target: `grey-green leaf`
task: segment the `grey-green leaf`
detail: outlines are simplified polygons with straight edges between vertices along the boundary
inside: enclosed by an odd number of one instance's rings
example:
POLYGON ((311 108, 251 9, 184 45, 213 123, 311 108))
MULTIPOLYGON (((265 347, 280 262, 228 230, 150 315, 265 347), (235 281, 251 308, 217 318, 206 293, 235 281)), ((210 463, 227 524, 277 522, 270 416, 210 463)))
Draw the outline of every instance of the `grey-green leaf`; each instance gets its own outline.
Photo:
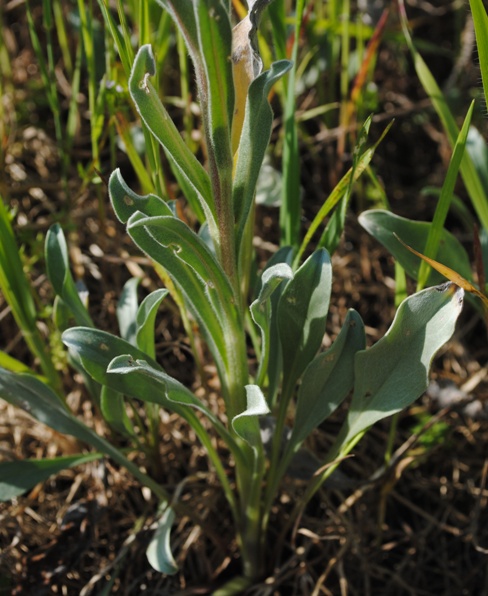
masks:
POLYGON ((186 197, 197 214, 202 208, 211 230, 216 226, 215 219, 216 215, 209 177, 206 171, 185 143, 179 132, 159 98, 156 91, 148 79, 155 74, 155 62, 151 47, 146 45, 141 47, 136 56, 129 81, 130 93, 145 124, 162 146, 168 159, 172 165, 188 183, 194 194, 186 197))
POLYGON ((427 387, 430 365, 435 354, 452 336, 458 316, 462 310, 464 291, 453 284, 448 283, 421 291, 403 301, 388 332, 370 349, 358 352, 355 359, 355 388, 345 427, 346 434, 344 440, 345 445, 361 432, 380 420, 402 410, 418 398, 427 387))
POLYGON ((109 179, 108 188, 111 201, 114 211, 117 217, 122 223, 126 223, 131 216, 138 210, 146 216, 157 216, 162 215, 171 216, 172 212, 167 203, 162 199, 154 194, 150 194, 143 196, 137 194, 129 188, 122 176, 120 170, 116 169, 111 175, 109 179))
POLYGON ((232 160, 230 144, 230 135, 234 106, 234 89, 231 58, 232 51, 232 32, 228 9, 224 7, 221 0, 193 0, 198 34, 199 48, 204 74, 201 81, 197 71, 197 80, 200 86, 202 108, 206 113, 208 125, 208 139, 213 149, 219 169, 225 167, 232 166, 232 160))
MULTIPOLYGON (((107 369, 112 360, 122 354, 129 354, 134 360, 139 359, 146 360, 155 368, 162 370, 160 366, 147 354, 126 341, 104 331, 82 327, 74 327, 64 332, 62 336, 63 341, 70 351, 78 360, 89 375, 101 384, 112 388, 122 393, 135 394, 126 391, 126 384, 121 382, 116 376, 112 376, 107 373, 107 369)), ((133 389, 137 390, 137 383, 133 389)))
MULTIPOLYGON (((407 244, 423 254, 431 224, 427 222, 420 222, 407 219, 383 210, 371 210, 363 213, 359 217, 359 222, 372 236, 387 248, 405 270, 412 278, 417 279, 419 270, 419 259, 399 242, 394 233, 407 244)), ((443 230, 438 251, 438 259, 468 280, 472 279, 471 267, 467 253, 459 241, 447 230, 443 230)), ((441 283, 445 278, 432 268, 427 283, 429 285, 441 283)))
POLYGON ((178 571, 178 567, 172 555, 170 544, 170 536, 171 528, 174 522, 175 514, 171 506, 166 508, 157 523, 157 527, 155 532, 146 551, 147 558, 150 564, 156 571, 169 575, 173 575, 178 571))
POLYGON ((327 418, 342 403, 354 386, 354 362, 356 353, 365 348, 365 338, 364 325, 360 316, 357 312, 351 309, 348 313, 340 333, 330 348, 316 357, 305 370, 300 387, 298 392, 294 427, 290 441, 293 449, 299 446, 313 430, 327 418))
POLYGON ((235 218, 238 226, 238 244, 242 236, 252 204, 260 171, 269 141, 272 127, 273 113, 268 100, 269 91, 275 82, 281 78, 291 67, 291 62, 284 60, 272 64, 270 69, 259 76, 252 82, 249 88, 246 104, 244 121, 239 144, 233 186, 233 198, 235 218))
POLYGON ((135 434, 129 417, 127 413, 123 394, 116 390, 104 385, 101 389, 100 396, 100 407, 104 419, 111 428, 125 436, 130 436, 135 434))
POLYGON ((236 433, 254 449, 262 449, 262 441, 259 423, 259 417, 270 413, 266 400, 260 388, 256 385, 246 385, 247 403, 247 409, 232 420, 232 425, 236 433))
POLYGON ((140 279, 138 278, 130 278, 124 285, 118 301, 116 311, 119 327, 121 337, 133 345, 136 345, 136 318, 138 307, 137 289, 140 279))
POLYGON ((45 253, 47 274, 56 294, 60 297, 71 312, 77 323, 81 325, 93 326, 91 319, 84 305, 81 300, 69 268, 68 250, 64 234, 59 224, 55 224, 50 227, 46 236, 45 245, 45 253))
POLYGON ((140 305, 136 317, 136 344, 141 350, 145 352, 153 358, 155 357, 155 331, 154 329, 156 316, 160 305, 162 301, 170 292, 166 289, 158 289, 147 296, 140 305))
POLYGON ((325 324, 329 305, 332 281, 332 269, 329 255, 325 249, 320 249, 313 253, 297 271, 293 279, 289 281, 282 293, 278 306, 277 321, 283 355, 284 391, 289 393, 320 347, 325 331, 325 324))
POLYGON ((19 461, 4 462, 0 462, 0 501, 3 502, 19 496, 50 477, 65 469, 77 466, 103 457, 103 454, 94 452, 87 454, 80 454, 40 460, 32 459, 27 459, 19 461))
POLYGON ((285 263, 278 263, 264 270, 261 279, 261 289, 258 298, 251 304, 250 309, 253 320, 260 327, 261 333, 261 357, 259 369, 257 374, 258 386, 262 380, 262 376, 266 373, 269 358, 270 342, 270 327, 272 310, 271 301, 271 296, 278 287, 285 279, 289 280, 293 278, 293 272, 290 266, 285 263))
MULTIPOLYGON (((274 407, 280 383, 282 370, 282 352, 277 320, 277 314, 279 301, 285 284, 281 284, 273 293, 270 300, 271 306, 271 316, 269 328, 269 359, 267 367, 268 385, 268 400, 272 410, 274 407)), ((266 266, 266 269, 270 268, 276 264, 281 263, 291 264, 293 256, 293 249, 290 247, 281 247, 269 260, 266 266)))
POLYGON ((128 229, 130 235, 139 248, 164 267, 183 294, 187 307, 199 323, 203 335, 215 359, 220 371, 225 370, 226 356, 224 330, 223 326, 226 322, 235 321, 235 301, 228 281, 211 252, 201 239, 182 222, 173 218, 142 218, 135 214, 129 222, 128 229))
POLYGON ((166 374, 163 370, 142 359, 135 359, 128 355, 121 355, 114 358, 112 362, 108 365, 107 372, 110 378, 117 379, 117 385, 128 395, 147 402, 159 404, 166 408, 177 412, 187 419, 185 408, 189 407, 200 411, 205 414, 212 423, 214 427, 224 439, 230 448, 235 448, 235 441, 214 413, 188 389, 175 379, 166 374))

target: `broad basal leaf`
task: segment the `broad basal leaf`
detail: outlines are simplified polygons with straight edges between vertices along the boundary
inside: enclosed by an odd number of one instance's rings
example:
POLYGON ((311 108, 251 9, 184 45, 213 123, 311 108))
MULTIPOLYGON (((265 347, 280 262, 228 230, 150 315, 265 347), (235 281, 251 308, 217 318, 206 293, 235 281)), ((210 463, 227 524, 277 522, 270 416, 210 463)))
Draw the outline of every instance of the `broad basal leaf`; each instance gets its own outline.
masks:
POLYGON ((60 457, 52 459, 27 459, 18 461, 0 462, 0 501, 7 501, 19 496, 31 489, 37 484, 45 481, 51 476, 56 474, 65 469, 77 466, 103 457, 101 453, 90 453, 88 454, 80 454, 60 457))
POLYGON ((371 348, 357 353, 355 360, 355 385, 353 397, 345 426, 344 444, 348 443, 358 434, 380 420, 402 410, 418 398, 427 387, 430 365, 435 354, 452 336, 456 322, 462 308, 464 291, 450 282, 445 284, 424 290, 406 299, 400 306, 391 327, 384 337, 371 348))
POLYGON ((317 352, 321 344, 325 331, 325 325, 329 304, 332 280, 332 269, 329 255, 323 248, 312 254, 297 271, 293 279, 288 282, 279 301, 277 315, 277 322, 281 343, 283 356, 284 392, 289 393, 298 379, 317 352))
POLYGON ((243 412, 233 418, 232 425, 236 433, 254 449, 262 449, 262 441, 259 421, 259 417, 270 413, 266 400, 260 388, 256 385, 246 385, 247 403, 247 409, 243 412))
MULTIPOLYGON (((410 276, 417 280, 419 269, 419 259, 400 243, 394 234, 418 251, 423 252, 427 241, 431 224, 427 222, 418 222, 404 218, 383 210, 371 210, 362 213, 359 217, 360 224, 377 240, 386 247, 410 276)), ((440 259, 467 279, 472 279, 471 267, 467 253, 459 241, 447 230, 443 230, 439 244, 438 255, 440 259)), ((426 282, 430 285, 442 282, 444 277, 432 269, 426 282)))
POLYGON ((305 370, 298 393, 297 399, 294 429, 290 440, 291 448, 295 449, 320 424, 342 403, 354 386, 354 362, 356 353, 365 348, 365 338, 364 325, 360 316, 356 311, 350 309, 340 333, 330 348, 316 357, 305 370))
POLYGON ((151 47, 147 45, 142 47, 136 55, 129 82, 130 93, 145 124, 162 146, 168 159, 172 165, 186 181, 194 194, 186 197, 197 214, 200 206, 211 230, 216 229, 216 214, 209 176, 203 167, 185 143, 179 132, 159 98, 157 93, 149 80, 155 73, 155 62, 151 47))
POLYGON ((56 293, 68 308, 75 319, 77 324, 82 325, 93 326, 91 319, 84 305, 81 300, 69 268, 68 250, 64 234, 59 224, 54 224, 48 231, 45 242, 45 253, 47 273, 49 279, 56 293))
POLYGON ((178 567, 172 555, 170 544, 170 533, 175 517, 175 513, 171 507, 166 507, 163 513, 157 523, 157 527, 148 547, 146 551, 147 558, 150 564, 156 571, 169 575, 173 575, 178 571, 178 567))

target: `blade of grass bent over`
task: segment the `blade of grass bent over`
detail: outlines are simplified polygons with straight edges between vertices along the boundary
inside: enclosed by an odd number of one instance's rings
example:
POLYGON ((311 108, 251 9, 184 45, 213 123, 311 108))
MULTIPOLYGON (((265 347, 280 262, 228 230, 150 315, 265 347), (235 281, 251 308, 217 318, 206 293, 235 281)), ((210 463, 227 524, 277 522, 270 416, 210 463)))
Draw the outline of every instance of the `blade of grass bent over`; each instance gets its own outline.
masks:
POLYGON ((422 254, 406 244, 395 234, 396 238, 411 252, 429 264, 433 268, 459 287, 477 296, 481 299, 486 315, 487 321, 488 323, 488 297, 472 284, 458 273, 450 268, 422 254))

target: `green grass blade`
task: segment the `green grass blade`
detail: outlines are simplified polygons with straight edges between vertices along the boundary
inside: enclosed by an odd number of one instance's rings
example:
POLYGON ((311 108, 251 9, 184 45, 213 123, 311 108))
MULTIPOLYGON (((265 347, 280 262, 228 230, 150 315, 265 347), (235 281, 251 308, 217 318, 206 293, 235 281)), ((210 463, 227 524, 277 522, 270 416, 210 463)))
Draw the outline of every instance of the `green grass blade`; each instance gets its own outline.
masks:
POLYGON ((299 41, 305 2, 301 0, 297 0, 295 15, 294 43, 291 57, 293 65, 288 76, 286 100, 284 116, 284 140, 282 164, 283 180, 283 193, 280 214, 281 245, 297 247, 299 243, 301 214, 300 189, 300 175, 296 115, 296 102, 295 91, 299 41))
POLYGON ((162 146, 169 160, 187 182, 192 193, 186 197, 196 214, 204 212, 210 229, 216 231, 216 214, 209 176, 203 167, 187 146, 160 100, 156 91, 148 79, 155 74, 155 63, 153 54, 150 46, 143 46, 139 51, 134 62, 129 83, 131 95, 145 124, 162 146))
POLYGON ((99 5, 107 27, 111 34, 114 41, 124 69, 126 76, 129 77, 130 72, 134 57, 134 53, 131 44, 127 42, 131 40, 127 30, 124 36, 124 29, 121 22, 121 27, 118 26, 110 11, 108 0, 98 0, 99 5))
POLYGON ((60 433, 72 436, 92 446, 97 450, 109 456, 118 464, 127 468, 142 484, 148 486, 160 499, 169 500, 169 496, 165 489, 140 470, 138 466, 124 456, 121 451, 116 448, 73 415, 50 388, 34 377, 27 374, 16 374, 0 369, 0 397, 12 404, 28 412, 31 416, 60 433))
MULTIPOLYGON (((445 98, 427 65, 414 46, 409 30, 403 0, 399 0, 401 21, 405 37, 414 61, 414 65, 421 84, 430 98, 447 134, 449 141, 453 147, 459 134, 459 130, 445 98)), ((463 180, 474 208, 483 226, 488 230, 488 200, 481 181, 468 152, 466 152, 461 163, 460 169, 463 180)))
POLYGON ((0 198, 0 288, 11 309, 15 320, 32 354, 39 359, 41 369, 52 387, 59 391, 60 387, 60 380, 46 345, 46 341, 41 336, 37 327, 37 311, 31 287, 25 274, 8 213, 1 197, 0 198))
POLYGON ((479 61, 486 104, 488 105, 488 16, 482 0, 469 0, 474 22, 476 39, 478 49, 479 61))
MULTIPOLYGON (((449 209, 459 169, 465 148, 474 106, 474 100, 468 111, 460 133, 456 141, 451 159, 438 202, 424 251, 425 256, 435 259, 439 251, 441 238, 444 225, 449 209)), ((418 278, 417 291, 421 290, 426 284, 429 275, 430 267, 427 262, 422 260, 420 266, 418 278)))
MULTIPOLYGON (((365 150, 357 159, 354 166, 349 169, 330 194, 322 206, 312 222, 301 244, 294 261, 294 268, 297 267, 303 255, 313 236, 323 221, 327 216, 336 206, 352 186, 352 185, 366 169, 371 161, 377 148, 389 130, 393 123, 392 121, 385 129, 377 142, 371 147, 365 150)), ((319 244, 322 246, 322 239, 319 244)))

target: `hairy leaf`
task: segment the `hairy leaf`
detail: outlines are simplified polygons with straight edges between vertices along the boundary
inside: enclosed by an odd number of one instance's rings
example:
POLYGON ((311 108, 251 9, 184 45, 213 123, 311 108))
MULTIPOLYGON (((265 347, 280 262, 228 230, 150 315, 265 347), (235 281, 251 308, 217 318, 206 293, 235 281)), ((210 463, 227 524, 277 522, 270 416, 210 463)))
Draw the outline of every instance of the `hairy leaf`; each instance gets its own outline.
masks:
POLYGON ((115 214, 122 223, 127 223, 128 220, 137 210, 147 216, 158 216, 162 215, 169 216, 173 215, 171 209, 163 199, 153 194, 142 196, 137 194, 130 189, 123 178, 119 169, 117 169, 110 175, 108 187, 111 201, 115 214))
POLYGON ((52 459, 27 459, 19 461, 4 462, 0 462, 0 501, 6 501, 19 496, 50 477, 65 469, 77 466, 103 457, 102 453, 91 453, 87 454, 81 454, 59 457, 52 459))
POLYGON ((370 349, 358 352, 355 359, 355 388, 345 427, 344 445, 376 422, 405 408, 418 398, 427 387, 429 370, 434 355, 451 337, 454 331, 456 321, 462 309, 464 291, 453 284, 448 283, 421 291, 403 301, 388 332, 370 349))
MULTIPOLYGON (((417 280, 419 269, 419 260, 406 248, 402 245, 394 235, 395 233, 407 244, 413 247, 419 252, 423 252, 427 241, 431 224, 427 222, 420 222, 407 219, 383 210, 371 210, 363 213, 359 216, 359 222, 373 237, 386 247, 410 276, 417 280)), ((438 254, 442 256, 442 260, 468 280, 472 278, 470 262, 465 250, 459 241, 450 233, 444 229, 440 235, 438 254)), ((431 270, 426 282, 430 285, 442 282, 443 278, 437 271, 431 270)))
POLYGON ((340 333, 330 348, 316 357, 305 370, 300 387, 298 392, 294 427, 290 441, 293 448, 297 446, 342 403, 354 386, 354 361, 356 353, 365 348, 365 338, 364 325, 360 316, 356 311, 350 309, 340 333))
POLYGON ((273 117, 273 113, 268 98, 269 92, 273 84, 287 72, 291 66, 290 61, 281 61, 273 64, 270 69, 255 79, 250 86, 246 104, 244 121, 237 154, 237 159, 233 184, 233 198, 235 218, 238 226, 238 243, 240 243, 252 204, 261 167, 270 138, 273 117))
POLYGON ((193 192, 186 197, 197 215, 203 209, 204 214, 210 228, 214 229, 216 225, 215 219, 216 215, 212 194, 209 176, 203 167, 185 143, 179 132, 159 98, 157 93, 149 80, 155 73, 155 62, 151 47, 146 45, 141 47, 136 56, 129 81, 130 93, 145 124, 162 146, 169 161, 187 183, 187 188, 193 192))
POLYGON ((266 400, 260 388, 256 385, 246 385, 247 403, 247 407, 245 411, 233 418, 232 425, 236 433, 254 449, 262 449, 262 441, 259 421, 259 417, 270 413, 266 400))
POLYGON ((172 555, 170 544, 170 533, 175 517, 175 513, 171 507, 166 507, 158 521, 156 530, 152 538, 146 551, 147 558, 150 564, 156 571, 169 575, 173 575, 178 571, 178 567, 172 555))
POLYGON ((45 252, 47 275, 56 293, 68 308, 76 321, 77 324, 82 325, 93 326, 93 324, 87 310, 81 300, 69 268, 68 250, 64 234, 59 224, 54 224, 48 231, 45 242, 45 252))
POLYGON ((325 330, 325 323, 328 311, 332 281, 332 269, 329 255, 325 249, 320 249, 311 255, 297 271, 293 279, 288 282, 279 301, 277 315, 277 321, 283 355, 284 392, 289 393, 298 379, 317 352, 322 341, 325 330))

